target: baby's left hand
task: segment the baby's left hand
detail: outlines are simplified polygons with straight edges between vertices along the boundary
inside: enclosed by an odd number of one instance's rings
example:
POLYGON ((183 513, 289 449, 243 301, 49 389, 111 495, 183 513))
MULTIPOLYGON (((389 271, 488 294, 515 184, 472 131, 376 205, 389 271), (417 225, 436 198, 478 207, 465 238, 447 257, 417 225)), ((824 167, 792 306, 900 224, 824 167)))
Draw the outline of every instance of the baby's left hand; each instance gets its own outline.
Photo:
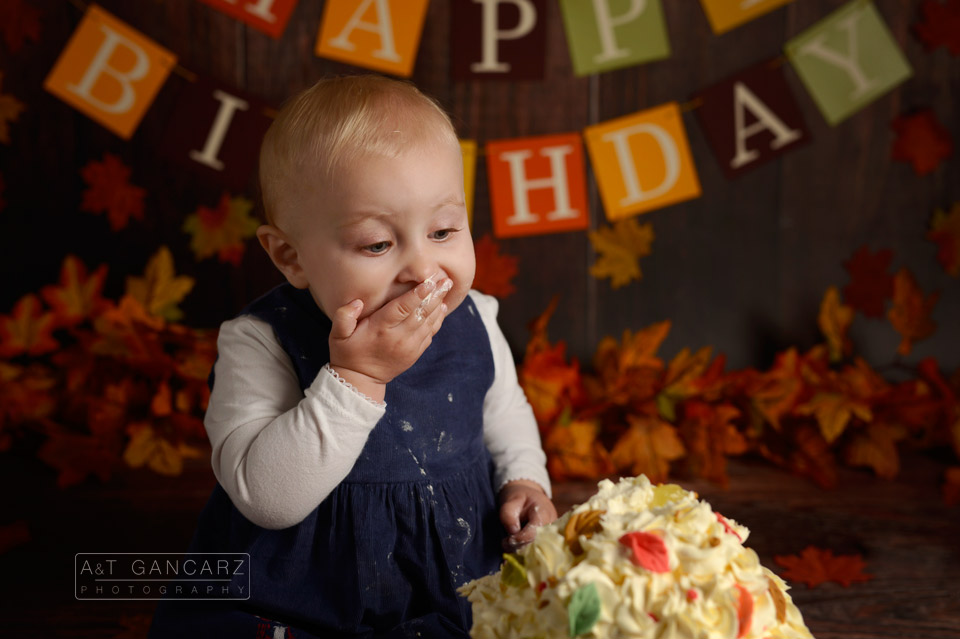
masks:
POLYGON ((527 480, 515 480, 504 485, 499 494, 500 506, 500 520, 509 534, 502 542, 505 551, 514 552, 534 539, 538 527, 549 524, 557 519, 557 512, 551 500, 537 483, 527 480))

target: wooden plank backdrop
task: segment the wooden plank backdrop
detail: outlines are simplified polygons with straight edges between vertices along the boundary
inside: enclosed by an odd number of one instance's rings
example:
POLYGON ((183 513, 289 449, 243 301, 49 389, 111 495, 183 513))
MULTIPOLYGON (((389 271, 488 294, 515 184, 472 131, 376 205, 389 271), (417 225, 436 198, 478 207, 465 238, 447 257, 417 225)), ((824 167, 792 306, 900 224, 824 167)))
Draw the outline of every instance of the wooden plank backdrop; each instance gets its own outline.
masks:
MULTIPOLYGON (((919 1, 879 0, 876 5, 914 69, 914 77, 836 127, 827 125, 793 69, 785 73, 812 133, 812 142, 731 182, 723 176, 692 113, 683 116, 704 193, 701 198, 642 215, 656 233, 652 254, 640 260, 644 278, 617 290, 588 274, 595 255, 584 231, 502 240, 501 251, 520 258, 515 294, 501 301, 501 323, 517 355, 528 337, 527 325, 557 294, 561 301, 550 327, 551 338, 566 340, 571 354, 587 362, 601 338, 669 318, 673 327, 661 351, 668 358, 683 347, 713 346, 727 354, 730 368, 769 366, 774 353, 793 344, 805 349, 820 340, 815 319, 825 289, 849 281, 842 264, 861 245, 894 250, 894 268, 910 267, 924 291, 942 291, 933 315, 939 332, 917 346, 910 360, 936 355, 945 371, 960 365, 960 281, 945 274, 935 259, 936 246, 924 238, 932 211, 960 200, 960 152, 928 176, 918 177, 906 163, 891 161, 892 119, 913 108, 931 107, 956 138, 960 136, 960 64, 942 47, 930 53, 913 34, 910 26, 920 19, 919 1)), ((182 304, 188 325, 215 326, 281 279, 253 239, 239 268, 193 257, 181 224, 199 205, 214 206, 223 190, 159 156, 177 94, 188 80, 171 74, 131 141, 123 141, 43 90, 42 82, 80 19, 81 11, 68 0, 25 0, 42 11, 41 39, 15 54, 2 54, 3 90, 26 104, 27 110, 11 128, 12 145, 0 147, 0 172, 5 178, 7 207, 0 217, 0 263, 5 274, 0 309, 7 312, 19 297, 57 280, 62 257, 73 252, 89 265, 110 264, 107 294, 119 298, 127 275, 142 273, 147 258, 163 243, 172 248, 178 272, 197 278, 197 286, 182 304), (103 217, 78 211, 84 185, 79 169, 107 152, 119 155, 133 170, 131 182, 147 189, 146 217, 113 234, 103 217)), ((780 53, 786 41, 844 4, 847 0, 799 0, 721 36, 714 36, 697 0, 664 0, 672 54, 668 59, 584 78, 574 77, 558 3, 547 2, 547 66, 543 81, 451 81, 450 0, 434 0, 430 4, 412 80, 449 110, 462 137, 480 141, 570 131, 670 101, 686 102, 691 94, 735 72, 780 53)), ((195 0, 104 0, 100 5, 178 55, 180 66, 246 90, 275 105, 324 74, 357 72, 355 67, 315 57, 312 51, 324 2, 299 2, 281 39, 275 40, 195 0)), ((852 332, 858 350, 875 366, 893 361, 898 337, 888 322, 858 318, 852 332)), ((482 156, 478 164, 474 237, 491 232, 487 176, 482 156)), ((606 223, 588 161, 591 228, 606 223)), ((245 195, 256 193, 252 178, 245 195)))

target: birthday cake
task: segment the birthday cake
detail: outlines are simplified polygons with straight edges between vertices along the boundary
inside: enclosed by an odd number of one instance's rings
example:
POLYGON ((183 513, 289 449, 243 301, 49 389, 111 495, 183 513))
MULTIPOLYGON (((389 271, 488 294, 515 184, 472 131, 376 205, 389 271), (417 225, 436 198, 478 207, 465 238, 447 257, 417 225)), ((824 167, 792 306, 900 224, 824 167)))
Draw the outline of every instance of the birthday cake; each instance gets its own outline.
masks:
POLYGON ((751 639, 812 638, 782 579, 759 563, 756 553, 743 545, 750 530, 716 512, 694 493, 672 484, 654 486, 644 475, 618 481, 601 480, 596 495, 539 531, 534 541, 514 554, 507 554, 499 572, 467 583, 459 590, 473 605, 472 639, 547 639, 563 637, 661 639, 751 639))

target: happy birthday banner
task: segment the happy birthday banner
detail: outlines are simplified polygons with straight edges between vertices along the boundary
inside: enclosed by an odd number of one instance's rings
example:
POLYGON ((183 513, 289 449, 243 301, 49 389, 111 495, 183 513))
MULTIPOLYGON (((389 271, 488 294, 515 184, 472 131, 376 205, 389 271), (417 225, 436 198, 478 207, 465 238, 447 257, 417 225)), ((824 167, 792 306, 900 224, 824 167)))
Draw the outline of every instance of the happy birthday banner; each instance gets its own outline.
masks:
MULTIPOLYGON (((913 72, 871 0, 853 0, 785 43, 785 55, 757 64, 691 96, 689 103, 670 102, 587 127, 583 131, 486 142, 485 147, 494 235, 502 238, 587 229, 586 155, 594 169, 606 217, 612 222, 701 196, 701 188, 682 117, 684 110, 693 110, 726 177, 734 178, 809 141, 810 135, 783 73, 784 61, 792 65, 828 123, 836 125, 908 78, 913 72)), ((254 96, 178 67, 176 55, 99 7, 91 4, 43 84, 50 92, 124 139, 129 139, 173 70, 191 81, 174 108, 162 152, 167 157, 237 190, 244 187, 255 169, 258 145, 275 111, 254 96)), ((545 64, 545 0, 478 0, 451 3, 451 70, 455 79, 542 77, 545 64)), ((411 75, 429 0, 327 0, 315 47, 316 55, 403 77, 411 75)), ((669 57, 670 49, 660 0, 559 0, 576 75, 596 73, 669 57)), ((280 38, 297 0, 200 0, 274 37, 280 38)), ((714 32, 720 34, 792 0, 701 0, 714 32)), ((461 142, 468 207, 472 213, 478 146, 475 140, 461 142)))

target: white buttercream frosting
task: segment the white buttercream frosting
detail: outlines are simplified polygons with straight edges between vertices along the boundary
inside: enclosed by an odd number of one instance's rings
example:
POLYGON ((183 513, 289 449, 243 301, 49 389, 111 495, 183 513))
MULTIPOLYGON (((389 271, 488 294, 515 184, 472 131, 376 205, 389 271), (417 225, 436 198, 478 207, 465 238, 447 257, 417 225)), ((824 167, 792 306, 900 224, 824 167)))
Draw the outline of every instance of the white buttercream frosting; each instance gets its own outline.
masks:
POLYGON ((747 528, 718 514, 694 493, 672 484, 653 486, 645 476, 620 479, 618 483, 602 480, 595 495, 540 531, 534 541, 511 556, 497 573, 467 583, 459 591, 471 601, 474 620, 470 635, 475 639, 549 639, 575 636, 599 639, 789 639, 812 638, 782 579, 759 563, 756 553, 743 545, 750 533, 747 528), (638 533, 659 552, 660 564, 634 558, 633 550, 620 539, 629 533, 638 533), (570 605, 576 591, 589 591, 590 611, 570 605), (577 624, 571 620, 581 614, 577 624))

